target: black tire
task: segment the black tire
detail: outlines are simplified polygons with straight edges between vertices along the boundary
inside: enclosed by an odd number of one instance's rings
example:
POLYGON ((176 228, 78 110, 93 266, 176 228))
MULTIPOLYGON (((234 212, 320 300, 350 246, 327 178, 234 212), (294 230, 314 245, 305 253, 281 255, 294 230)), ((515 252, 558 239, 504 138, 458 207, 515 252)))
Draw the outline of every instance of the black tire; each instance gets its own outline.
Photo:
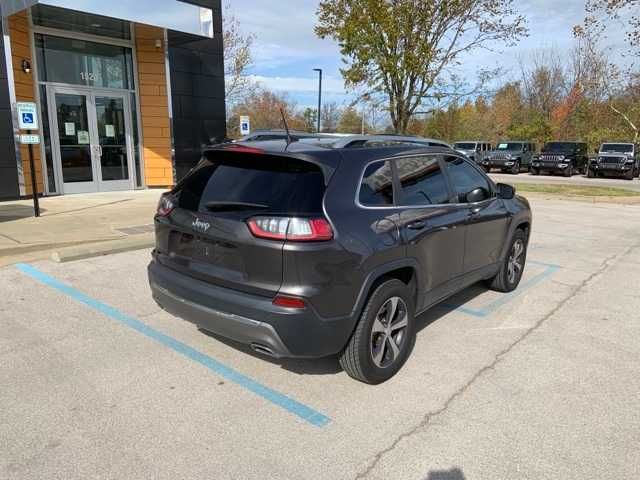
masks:
POLYGON ((640 168, 639 166, 636 170, 635 176, 636 178, 640 177, 640 168))
POLYGON ((635 174, 633 170, 628 170, 630 171, 626 172, 624 178, 627 180, 632 180, 635 178, 635 174))
POLYGON ((572 177, 574 172, 573 164, 569 164, 565 169, 563 173, 565 177, 572 177))
POLYGON ((352 336, 339 359, 341 366, 349 376, 357 380, 373 385, 383 383, 395 375, 402 367, 411 353, 416 336, 414 315, 415 311, 413 294, 408 286, 400 280, 390 279, 379 285, 374 291, 367 302, 352 336), (406 327, 394 330, 386 330, 385 322, 395 299, 400 299, 403 305, 398 300, 394 316, 391 321, 394 326, 404 322, 406 316, 406 327), (378 329, 385 326, 385 331, 373 332, 375 324, 378 329), (397 352, 392 346, 392 342, 397 348, 397 352))
POLYGON ((538 176, 536 175, 540 175, 540 170, 538 168, 532 167, 531 167, 530 171, 531 175, 538 176))
POLYGON ((520 161, 516 161, 511 169, 510 173, 515 175, 519 174, 521 169, 521 165, 520 161))
POLYGON ((527 237, 525 233, 522 229, 518 229, 514 234, 509 245, 506 256, 498 273, 489 283, 491 289, 499 292, 508 293, 513 291, 518 287, 525 269, 527 252, 527 237), (510 265, 516 251, 516 245, 520 245, 523 249, 518 256, 520 268, 512 276, 510 265))
POLYGON ((595 178, 595 172, 590 168, 589 168, 587 173, 587 177, 590 178, 595 178))

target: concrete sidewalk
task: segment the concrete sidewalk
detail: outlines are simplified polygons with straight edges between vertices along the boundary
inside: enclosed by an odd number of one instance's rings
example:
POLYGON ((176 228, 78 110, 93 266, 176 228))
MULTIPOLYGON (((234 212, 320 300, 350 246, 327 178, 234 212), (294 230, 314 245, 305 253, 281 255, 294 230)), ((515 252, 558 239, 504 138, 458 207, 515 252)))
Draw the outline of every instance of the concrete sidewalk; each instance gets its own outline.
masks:
POLYGON ((23 200, 0 203, 0 266, 19 262, 51 257, 52 253, 70 247, 82 246, 87 252, 99 245, 115 251, 121 250, 124 244, 152 244, 153 240, 152 230, 153 217, 161 190, 143 190, 141 191, 113 192, 43 198, 40 202, 41 208, 41 218, 33 217, 33 204, 31 200, 23 200))

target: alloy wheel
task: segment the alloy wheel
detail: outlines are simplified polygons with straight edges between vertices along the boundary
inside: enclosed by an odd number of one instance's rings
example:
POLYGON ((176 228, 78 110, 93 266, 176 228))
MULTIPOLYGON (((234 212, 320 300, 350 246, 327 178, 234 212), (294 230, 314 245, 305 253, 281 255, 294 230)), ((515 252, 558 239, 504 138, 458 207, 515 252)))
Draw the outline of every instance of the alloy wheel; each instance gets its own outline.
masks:
POLYGON ((524 250, 525 252, 524 243, 522 240, 519 239, 513 244, 508 261, 507 278, 510 284, 514 284, 522 273, 524 265, 524 250))
POLYGON ((385 302, 379 310, 374 320, 371 334, 370 347, 371 356, 375 365, 380 368, 387 368, 394 364, 399 357, 402 350, 407 339, 407 330, 409 323, 407 306, 403 299, 397 296, 389 299, 385 302))

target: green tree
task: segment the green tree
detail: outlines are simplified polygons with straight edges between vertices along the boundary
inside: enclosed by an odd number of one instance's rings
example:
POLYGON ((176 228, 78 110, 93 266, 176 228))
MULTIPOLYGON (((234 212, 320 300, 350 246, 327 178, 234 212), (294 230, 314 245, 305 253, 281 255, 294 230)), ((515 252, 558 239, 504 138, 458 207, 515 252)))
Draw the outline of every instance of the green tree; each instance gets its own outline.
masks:
MULTIPOLYGON (((340 133, 345 133, 360 134, 362 130, 363 121, 362 116, 353 106, 349 106, 343 110, 342 114, 338 123, 337 132, 340 133)), ((365 125, 365 131, 368 130, 368 125, 365 125)))
POLYGON ((413 114, 425 100, 446 97, 446 75, 459 62, 462 55, 498 42, 510 46, 526 33, 525 20, 515 9, 513 0, 320 0, 316 34, 322 38, 330 37, 338 41, 347 67, 341 71, 348 87, 364 87, 372 93, 384 93, 388 99, 388 108, 395 131, 405 134, 413 114))
POLYGON ((317 109, 310 108, 306 108, 303 113, 304 126, 304 130, 308 132, 315 132, 317 129, 317 109))

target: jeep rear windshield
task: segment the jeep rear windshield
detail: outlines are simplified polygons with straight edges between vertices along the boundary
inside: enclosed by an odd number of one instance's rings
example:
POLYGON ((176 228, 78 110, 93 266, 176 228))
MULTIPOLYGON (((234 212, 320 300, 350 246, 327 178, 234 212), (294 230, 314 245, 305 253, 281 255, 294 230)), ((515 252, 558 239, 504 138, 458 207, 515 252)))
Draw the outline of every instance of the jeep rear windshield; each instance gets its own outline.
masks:
POLYGON ((311 163, 287 157, 212 151, 184 181, 178 191, 180 208, 192 211, 207 212, 214 210, 249 210, 256 209, 263 213, 306 215, 321 213, 325 187, 324 176, 320 168, 311 163))
POLYGON ((519 151, 523 150, 523 144, 521 143, 501 143, 497 146, 496 150, 501 151, 519 151))
POLYGON ((457 149, 466 150, 473 150, 476 148, 476 144, 474 143, 456 143, 454 147, 457 149))
POLYGON ((572 152, 578 149, 578 144, 570 143, 555 142, 546 143, 543 150, 549 152, 572 152))
POLYGON ((634 146, 630 144, 603 144, 600 151, 604 153, 605 152, 620 153, 633 153, 634 146))

